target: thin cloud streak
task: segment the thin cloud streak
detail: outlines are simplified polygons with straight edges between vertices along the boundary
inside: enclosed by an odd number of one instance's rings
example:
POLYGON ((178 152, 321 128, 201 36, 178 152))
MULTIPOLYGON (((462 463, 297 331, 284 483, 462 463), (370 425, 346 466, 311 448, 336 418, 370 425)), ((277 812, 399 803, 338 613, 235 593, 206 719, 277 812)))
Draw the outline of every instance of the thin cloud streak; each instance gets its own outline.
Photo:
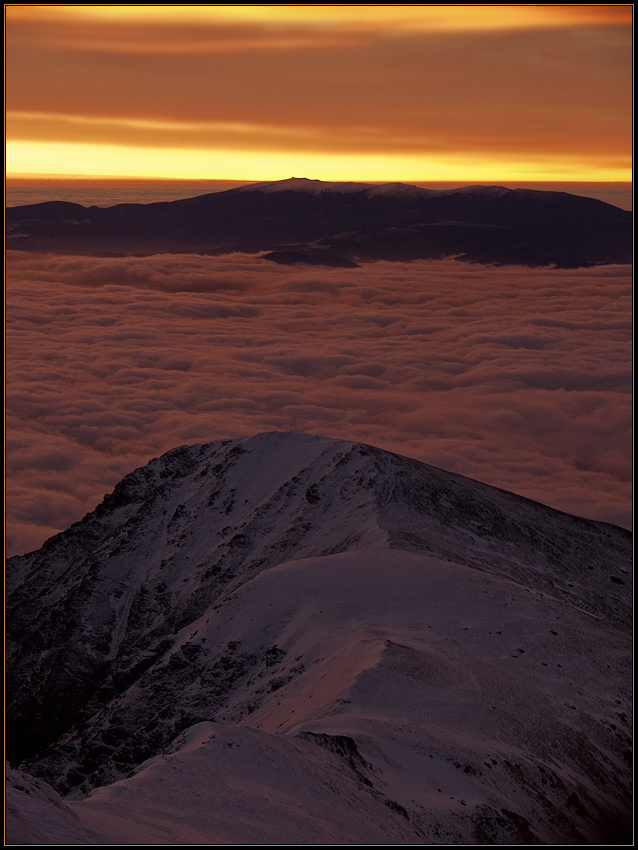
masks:
POLYGON ((8 262, 7 318, 8 525, 10 552, 27 551, 91 510, 122 475, 172 446, 270 430, 295 430, 367 442, 503 487, 574 513, 627 525, 631 516, 631 270, 627 267, 568 270, 473 267, 452 262, 374 263, 358 269, 334 270, 275 266, 255 256, 205 257, 186 255, 107 259, 9 253, 8 262))
MULTIPOLYGON (((457 153, 490 159, 496 150, 501 150, 506 159, 513 157, 514 151, 529 159, 565 158, 564 141, 558 135, 551 140, 545 138, 545 129, 532 131, 515 142, 511 136, 496 137, 473 131, 472 111, 468 110, 469 125, 462 123, 449 107, 432 108, 434 126, 424 127, 343 124, 339 126, 316 124, 263 124, 233 121, 198 121, 162 120, 12 111, 6 113, 7 132, 11 139, 27 146, 30 142, 102 145, 105 138, 112 145, 153 148, 191 148, 201 151, 232 149, 257 152, 276 151, 292 156, 301 153, 346 154, 403 156, 424 161, 433 154, 442 155, 445 134, 455 130, 457 153), (539 154, 539 142, 544 153, 539 154)), ((572 159, 598 157, 599 140, 584 136, 574 145, 568 157, 572 159)), ((522 119, 531 124, 532 115, 520 109, 522 119)), ((622 138, 622 128, 617 126, 617 136, 622 138)), ((611 134, 615 128, 610 124, 606 131, 611 134)), ((516 118, 517 112, 513 107, 511 118, 516 118)), ((451 146, 447 152, 448 158, 454 150, 451 146)))

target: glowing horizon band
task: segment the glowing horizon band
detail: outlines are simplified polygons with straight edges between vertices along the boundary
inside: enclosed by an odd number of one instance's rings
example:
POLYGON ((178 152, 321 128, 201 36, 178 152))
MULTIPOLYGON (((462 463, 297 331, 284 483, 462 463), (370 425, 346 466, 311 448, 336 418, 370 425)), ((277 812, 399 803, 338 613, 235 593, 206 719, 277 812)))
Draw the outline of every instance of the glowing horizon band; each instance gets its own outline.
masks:
POLYGON ((631 162, 619 159, 569 156, 503 157, 482 157, 472 153, 398 156, 365 154, 319 154, 288 152, 185 149, 130 147, 113 145, 19 141, 6 142, 6 172, 8 177, 46 176, 141 177, 160 179, 278 180, 293 176, 336 181, 380 181, 475 180, 483 182, 493 180, 530 180, 628 182, 632 179, 631 162))

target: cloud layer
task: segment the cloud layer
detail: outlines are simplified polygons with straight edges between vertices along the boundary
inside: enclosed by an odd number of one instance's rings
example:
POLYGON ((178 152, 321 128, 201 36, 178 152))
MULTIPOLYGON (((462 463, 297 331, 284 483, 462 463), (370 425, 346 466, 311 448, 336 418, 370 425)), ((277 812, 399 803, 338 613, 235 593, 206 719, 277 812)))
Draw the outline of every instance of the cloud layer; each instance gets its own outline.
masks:
POLYGON ((255 256, 203 257, 192 255, 107 259, 9 253, 7 272, 8 552, 26 552, 82 516, 127 472, 174 446, 271 430, 293 430, 367 442, 502 487, 573 513, 629 526, 631 515, 631 270, 627 267, 561 270, 479 267, 447 261, 381 262, 350 271, 276 266, 255 256))

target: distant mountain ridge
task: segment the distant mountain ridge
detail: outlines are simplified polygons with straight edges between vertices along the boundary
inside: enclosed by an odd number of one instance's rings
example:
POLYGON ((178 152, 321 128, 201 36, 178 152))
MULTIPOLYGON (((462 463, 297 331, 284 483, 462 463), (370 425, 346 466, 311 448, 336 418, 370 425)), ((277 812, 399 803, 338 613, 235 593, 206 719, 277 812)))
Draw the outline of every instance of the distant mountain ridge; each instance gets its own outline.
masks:
POLYGON ((405 260, 455 257, 469 262, 539 266, 575 267, 611 263, 629 263, 632 259, 632 213, 601 201, 565 193, 484 186, 434 190, 403 184, 330 183, 302 178, 255 184, 183 200, 148 204, 121 204, 105 209, 58 201, 6 209, 7 247, 23 250, 92 255, 112 255, 194 252, 216 254, 235 252, 262 253, 277 262, 344 266, 377 260, 405 260))
MULTIPOLYGON (((36 551, 7 562, 8 758, 65 792, 109 785, 85 804, 118 808, 120 782, 126 784, 128 805, 148 799, 149 777, 181 765, 187 787, 195 758, 211 773, 227 748, 241 747, 228 769, 250 779, 253 759, 288 758, 286 770, 299 770, 325 791, 327 779, 342 797, 354 794, 384 838, 402 843, 590 843, 619 835, 630 810, 627 720, 630 709, 631 535, 621 528, 574 517, 496 488, 366 445, 294 433, 276 432, 177 448, 126 476, 94 511, 36 551)), ((282 824, 264 814, 260 843, 268 843, 282 824)), ((328 833, 310 819, 300 832, 306 842, 328 833)), ((185 805, 217 810, 214 797, 198 803, 200 786, 185 805)), ((252 805, 248 789, 233 800, 239 811, 252 805)), ((294 789, 286 791, 310 817, 312 809, 294 789)), ((354 826, 338 835, 346 843, 362 836, 354 826)), ((246 842, 240 819, 235 838, 246 842)))

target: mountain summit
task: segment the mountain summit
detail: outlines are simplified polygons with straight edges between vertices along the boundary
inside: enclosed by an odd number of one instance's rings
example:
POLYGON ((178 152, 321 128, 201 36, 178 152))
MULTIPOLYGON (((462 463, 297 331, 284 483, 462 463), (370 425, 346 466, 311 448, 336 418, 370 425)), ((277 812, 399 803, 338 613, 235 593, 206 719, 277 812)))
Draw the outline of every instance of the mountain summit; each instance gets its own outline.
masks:
POLYGON ((39 779, 12 773, 17 835, 34 837, 32 807, 51 807, 51 825, 47 843, 231 843, 552 844, 622 843, 631 822, 629 737, 631 534, 619 528, 574 517, 504 491, 370 446, 301 434, 276 432, 174 449, 125 477, 93 512, 35 552, 8 560, 8 737, 11 762, 39 779), (43 780, 70 796, 64 803, 43 780))
POLYGON ((368 261, 455 258, 478 263, 573 266, 632 262, 632 214, 598 200, 563 193, 484 186, 472 186, 450 190, 431 190, 404 184, 327 183, 302 177, 268 183, 259 183, 184 200, 147 204, 122 204, 107 208, 88 207, 61 201, 9 208, 6 213, 8 247, 26 251, 52 251, 57 253, 111 255, 193 252, 216 254, 234 252, 261 253, 276 262, 344 266, 368 261))

